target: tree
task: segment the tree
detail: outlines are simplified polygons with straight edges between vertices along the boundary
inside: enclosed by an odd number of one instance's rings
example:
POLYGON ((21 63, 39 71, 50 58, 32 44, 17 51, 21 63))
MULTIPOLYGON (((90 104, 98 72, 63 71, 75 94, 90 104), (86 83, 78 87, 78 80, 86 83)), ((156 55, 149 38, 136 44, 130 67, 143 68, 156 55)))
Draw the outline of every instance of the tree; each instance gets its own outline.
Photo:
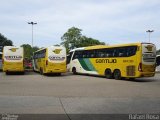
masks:
POLYGON ((31 45, 27 44, 24 44, 20 46, 24 48, 24 58, 26 58, 30 59, 32 54, 32 49, 31 45))
POLYGON ((40 49, 38 48, 40 47, 35 46, 33 46, 32 51, 32 53, 40 49))
POLYGON ((13 44, 13 42, 12 41, 8 39, 0 33, 0 46, 12 46, 13 44))
POLYGON ((160 49, 155 52, 157 53, 155 54, 160 55, 160 49))
POLYGON ((79 46, 77 47, 83 47, 97 45, 105 45, 105 43, 104 42, 100 42, 100 41, 95 39, 86 37, 87 36, 82 36, 80 40, 79 46))
POLYGON ((74 27, 73 27, 69 29, 68 30, 65 34, 64 32, 64 34, 61 38, 62 42, 61 44, 63 45, 68 49, 73 49, 74 47, 78 47, 79 41, 82 35, 81 32, 82 30, 78 28, 74 27))
POLYGON ((96 45, 105 45, 105 43, 103 42, 99 42, 101 41, 92 38, 88 38, 88 37, 82 35, 81 32, 82 30, 78 28, 74 27, 71 28, 70 27, 66 33, 63 33, 65 34, 61 37, 62 43, 61 41, 61 45, 64 45, 66 47, 67 51, 67 52, 71 49, 81 47, 96 45))
POLYGON ((32 48, 31 45, 27 44, 24 44, 20 46, 24 48, 24 58, 32 59, 31 58, 31 56, 33 55, 33 51, 34 52, 39 49, 39 48, 35 46, 35 47, 32 48))

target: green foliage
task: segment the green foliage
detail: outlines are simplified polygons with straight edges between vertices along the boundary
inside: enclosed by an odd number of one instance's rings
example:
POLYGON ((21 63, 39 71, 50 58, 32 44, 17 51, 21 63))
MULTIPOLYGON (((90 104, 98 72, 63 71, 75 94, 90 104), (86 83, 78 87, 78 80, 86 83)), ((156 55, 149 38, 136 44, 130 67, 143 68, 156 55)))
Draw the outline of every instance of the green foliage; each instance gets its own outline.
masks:
POLYGON ((32 49, 31 45, 27 44, 24 44, 20 46, 24 48, 24 57, 28 59, 31 59, 31 56, 34 54, 32 53, 39 49, 38 47, 33 47, 32 49))
POLYGON ((8 39, 0 33, 0 46, 12 46, 13 44, 13 42, 12 41, 8 39))
POLYGON ((30 59, 32 54, 32 49, 31 45, 27 44, 24 44, 20 46, 24 48, 24 58, 26 58, 30 59))
POLYGON ((32 53, 40 49, 38 48, 40 47, 35 46, 32 48, 32 53))
POLYGON ((66 48, 73 49, 74 47, 78 47, 79 41, 82 35, 81 32, 83 30, 73 27, 69 29, 68 30, 65 34, 64 32, 64 34, 61 38, 62 42, 61 44, 65 46, 66 48))
POLYGON ((155 52, 157 53, 155 54, 160 55, 160 49, 155 52))
POLYGON ((82 36, 79 43, 79 47, 83 47, 97 45, 105 45, 105 43, 104 42, 100 42, 100 41, 95 39, 86 37, 87 36, 82 36))
POLYGON ((71 28, 70 27, 66 33, 63 33, 65 34, 61 37, 61 41, 62 39, 61 45, 64 45, 66 47, 67 51, 67 52, 71 49, 75 48, 88 46, 99 45, 105 45, 105 43, 103 42, 99 42, 101 41, 92 38, 88 38, 88 37, 82 35, 81 32, 82 30, 78 28, 74 27, 71 28))

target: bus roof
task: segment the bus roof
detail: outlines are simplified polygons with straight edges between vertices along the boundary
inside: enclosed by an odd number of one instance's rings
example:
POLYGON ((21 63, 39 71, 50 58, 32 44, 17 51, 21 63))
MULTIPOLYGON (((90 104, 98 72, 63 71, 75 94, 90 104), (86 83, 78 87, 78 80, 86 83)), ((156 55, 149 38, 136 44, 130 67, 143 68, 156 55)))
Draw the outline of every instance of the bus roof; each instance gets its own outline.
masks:
POLYGON ((132 46, 136 45, 134 46, 138 45, 139 46, 142 44, 151 44, 155 45, 153 43, 149 43, 145 42, 147 43, 143 42, 138 42, 136 43, 132 43, 122 44, 108 45, 100 45, 90 46, 84 47, 76 48, 70 51, 71 52, 75 51, 76 50, 86 50, 99 49, 107 48, 118 47, 130 46, 134 45, 132 46))
MULTIPOLYGON (((84 47, 76 48, 70 51, 71 52, 75 51, 76 50, 85 50, 98 49, 108 48, 115 47, 127 46, 134 45, 138 45, 145 44, 145 43, 141 43, 140 42, 136 43, 132 43, 124 44, 110 45, 100 45, 90 46, 84 47)), ((147 44, 153 44, 151 43, 146 43, 147 44)))
POLYGON ((60 46, 52 45, 54 46, 50 46, 43 48, 45 47, 38 49, 40 50, 35 51, 34 53, 38 52, 42 50, 44 50, 51 47, 62 47, 64 46, 60 46))

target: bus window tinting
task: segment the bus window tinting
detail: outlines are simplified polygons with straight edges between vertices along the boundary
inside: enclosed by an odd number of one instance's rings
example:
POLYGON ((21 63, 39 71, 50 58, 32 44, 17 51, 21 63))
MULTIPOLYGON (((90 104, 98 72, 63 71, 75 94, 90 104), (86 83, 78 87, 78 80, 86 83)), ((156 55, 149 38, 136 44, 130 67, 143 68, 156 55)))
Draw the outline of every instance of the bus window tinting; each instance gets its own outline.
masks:
POLYGON ((156 59, 156 65, 159 66, 160 64, 160 57, 159 55, 156 59))
POLYGON ((82 58, 100 58, 115 57, 129 57, 135 55, 137 50, 137 46, 127 46, 125 47, 109 48, 101 49, 87 50, 75 51, 75 53, 73 57, 73 59, 82 58))
POLYGON ((70 52, 68 56, 67 57, 67 64, 69 64, 72 56, 73 52, 70 52))
POLYGON ((34 59, 43 58, 45 58, 46 49, 39 51, 35 53, 34 54, 34 59))

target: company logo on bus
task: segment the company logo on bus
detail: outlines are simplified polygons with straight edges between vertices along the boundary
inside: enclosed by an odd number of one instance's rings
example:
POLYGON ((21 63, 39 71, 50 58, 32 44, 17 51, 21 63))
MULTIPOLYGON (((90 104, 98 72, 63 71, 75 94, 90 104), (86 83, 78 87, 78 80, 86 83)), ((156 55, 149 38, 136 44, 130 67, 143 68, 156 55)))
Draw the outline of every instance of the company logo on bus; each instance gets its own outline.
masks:
POLYGON ((152 51, 153 47, 152 45, 149 45, 144 48, 147 48, 148 51, 152 51))
POLYGON ((60 53, 62 49, 56 49, 52 51, 56 54, 60 54, 60 53))
POLYGON ((5 59, 10 60, 21 60, 22 58, 22 56, 5 56, 5 59))
POLYGON ((65 57, 53 56, 49 56, 49 59, 52 60, 58 61, 62 61, 66 58, 65 57))
POLYGON ((19 48, 10 48, 12 49, 8 49, 11 50, 13 52, 17 52, 15 51, 19 48))

